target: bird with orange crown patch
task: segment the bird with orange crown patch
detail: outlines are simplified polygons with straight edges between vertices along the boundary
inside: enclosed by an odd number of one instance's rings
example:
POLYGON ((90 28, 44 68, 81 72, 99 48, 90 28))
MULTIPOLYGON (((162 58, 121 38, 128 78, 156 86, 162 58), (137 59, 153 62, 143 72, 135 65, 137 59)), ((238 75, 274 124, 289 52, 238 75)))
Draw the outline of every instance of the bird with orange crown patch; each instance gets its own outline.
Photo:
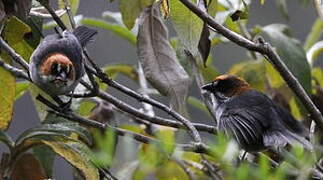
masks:
POLYGON ((213 108, 214 108, 219 130, 224 132, 227 135, 234 138, 241 148, 249 152, 261 151, 270 148, 284 147, 287 144, 292 144, 299 143, 305 148, 311 150, 313 149, 312 145, 306 138, 308 135, 308 130, 304 128, 300 122, 294 119, 294 118, 289 112, 278 105, 266 95, 251 88, 251 86, 243 79, 234 75, 224 74, 215 78, 215 80, 203 86, 202 89, 211 93, 214 97, 213 108))
POLYGON ((79 26, 72 32, 65 30, 62 35, 56 34, 46 36, 42 42, 38 46, 32 54, 31 59, 29 66, 30 76, 32 80, 36 85, 49 94, 53 96, 58 95, 66 95, 73 91, 78 84, 85 72, 83 58, 82 49, 92 38, 98 31, 91 29, 84 26, 79 26))

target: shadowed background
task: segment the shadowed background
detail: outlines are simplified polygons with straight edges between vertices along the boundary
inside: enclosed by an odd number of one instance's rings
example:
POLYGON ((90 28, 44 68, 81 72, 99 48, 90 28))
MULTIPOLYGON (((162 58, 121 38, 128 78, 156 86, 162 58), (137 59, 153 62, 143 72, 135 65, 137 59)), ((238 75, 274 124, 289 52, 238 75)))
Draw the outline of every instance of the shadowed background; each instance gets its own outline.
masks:
MULTIPOLYGON (((316 18, 315 10, 312 3, 307 7, 303 7, 295 0, 288 0, 287 2, 290 20, 286 21, 278 10, 274 2, 270 1, 266 1, 265 5, 261 6, 259 2, 255 0, 251 6, 249 16, 249 28, 256 24, 262 25, 266 25, 274 23, 283 23, 289 25, 293 36, 303 42, 313 23, 316 18)), ((118 63, 137 64, 137 56, 135 47, 131 45, 127 42, 107 31, 101 30, 99 28, 99 33, 93 43, 88 46, 88 50, 93 58, 98 64, 103 65, 111 63, 118 63)), ((28 93, 16 101, 14 109, 14 117, 12 122, 8 131, 9 135, 14 139, 26 129, 33 127, 39 123, 39 120, 35 109, 28 93)), ((221 44, 212 49, 212 53, 215 65, 222 74, 234 63, 244 60, 248 60, 246 54, 246 50, 232 43, 227 43, 225 44, 221 44)), ((94 17, 101 18, 101 13, 107 10, 114 11, 118 11, 117 3, 110 3, 106 0, 95 0, 91 1, 81 0, 79 10, 77 14, 82 14, 86 17, 94 17)), ((62 158, 58 158, 55 162, 55 179, 72 179, 70 166, 62 158)), ((191 119, 206 123, 211 124, 214 122, 207 122, 204 114, 196 110, 190 109, 191 119)), ((126 97, 117 92, 113 91, 112 93, 123 100, 137 107, 141 106, 134 100, 126 97)), ((139 88, 132 82, 130 82, 125 78, 119 77, 118 81, 135 89, 139 88)), ((129 153, 119 147, 118 154, 129 153)), ((4 146, 0 144, 0 152, 4 152, 4 146)), ((196 90, 194 91, 190 94, 196 94, 196 90)), ((136 153, 136 149, 132 152, 136 153)))

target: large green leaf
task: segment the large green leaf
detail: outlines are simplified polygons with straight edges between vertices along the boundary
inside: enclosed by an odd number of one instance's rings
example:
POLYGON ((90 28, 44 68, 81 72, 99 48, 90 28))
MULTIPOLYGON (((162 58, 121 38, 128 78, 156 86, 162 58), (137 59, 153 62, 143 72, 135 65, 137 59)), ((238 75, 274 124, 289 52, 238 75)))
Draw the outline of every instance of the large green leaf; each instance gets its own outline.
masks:
POLYGON ((146 7, 150 5, 155 1, 151 0, 119 0, 119 8, 122 15, 122 19, 124 23, 128 29, 132 29, 134 25, 137 18, 141 12, 146 7))
MULTIPOLYGON (((40 145, 45 145, 51 148, 55 152, 61 156, 74 166, 81 171, 86 179, 92 180, 98 179, 98 173, 97 169, 93 167, 88 154, 90 152, 86 145, 80 141, 77 140, 77 137, 75 137, 75 133, 83 139, 87 139, 86 135, 80 131, 80 127, 73 123, 66 123, 62 124, 45 124, 41 126, 27 130, 18 137, 12 156, 13 158, 17 158, 20 154, 33 147, 36 147, 40 145)), ((89 139, 86 141, 90 141, 89 139)))
POLYGON ((274 24, 263 27, 263 32, 268 36, 271 43, 275 48, 275 49, 281 58, 293 74, 298 80, 307 92, 310 93, 311 91, 311 74, 310 67, 307 60, 305 51, 297 40, 289 36, 284 33, 288 29, 285 25, 279 24, 274 24))
POLYGON ((190 51, 193 55, 193 56, 197 56, 198 54, 198 46, 202 31, 203 27, 203 21, 178 0, 169 0, 169 1, 172 23, 179 38, 181 43, 183 44, 186 49, 190 51))
POLYGON ((129 44, 135 45, 136 43, 136 36, 130 31, 126 28, 122 26, 117 24, 113 24, 103 20, 91 18, 83 18, 80 22, 81 24, 99 28, 110 31, 119 36, 131 43, 129 44))

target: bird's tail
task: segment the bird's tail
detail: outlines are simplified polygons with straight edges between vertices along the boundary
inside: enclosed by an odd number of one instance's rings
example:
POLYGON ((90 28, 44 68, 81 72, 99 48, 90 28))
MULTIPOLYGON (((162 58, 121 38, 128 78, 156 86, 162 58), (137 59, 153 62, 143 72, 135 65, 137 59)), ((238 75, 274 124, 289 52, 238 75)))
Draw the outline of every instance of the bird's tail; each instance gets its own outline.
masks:
POLYGON ((301 136, 291 132, 287 131, 283 132, 277 131, 273 132, 270 133, 272 134, 269 134, 265 135, 264 140, 265 145, 268 146, 280 146, 287 143, 291 145, 293 145, 297 143, 301 144, 304 148, 310 150, 308 151, 313 151, 313 146, 308 140, 301 136), (281 142, 279 143, 277 145, 277 142, 281 142))
POLYGON ((98 34, 97 33, 97 31, 93 29, 89 28, 85 26, 80 26, 76 28, 73 32, 73 33, 77 38, 78 39, 82 46, 83 47, 89 42, 93 40, 94 35, 98 34))

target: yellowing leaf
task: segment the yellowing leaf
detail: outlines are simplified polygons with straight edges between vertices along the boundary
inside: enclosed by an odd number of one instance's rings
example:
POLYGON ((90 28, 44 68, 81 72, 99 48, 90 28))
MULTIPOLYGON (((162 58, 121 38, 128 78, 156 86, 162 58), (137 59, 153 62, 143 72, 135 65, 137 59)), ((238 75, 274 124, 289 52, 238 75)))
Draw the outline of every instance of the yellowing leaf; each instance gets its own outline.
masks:
POLYGON ((23 39, 23 37, 26 33, 31 31, 30 27, 14 16, 11 16, 6 22, 5 27, 3 32, 5 40, 7 41, 7 43, 11 45, 11 46, 22 41, 23 39))
POLYGON ((15 94, 15 77, 13 76, 7 71, 2 68, 0 68, 0 87, 3 87, 1 88, 0 89, 0 130, 5 130, 7 129, 12 118, 13 113, 13 109, 15 94))
POLYGON ((94 167, 90 161, 89 156, 84 151, 85 146, 78 142, 68 141, 64 142, 42 141, 43 143, 52 148, 53 152, 54 151, 65 159, 75 167, 80 170, 83 174, 86 180, 97 180, 99 179, 99 175, 98 170, 94 167))
POLYGON ((163 16, 165 19, 169 16, 170 12, 170 10, 168 0, 161 0, 161 4, 160 8, 163 16))
MULTIPOLYGON (((12 118, 13 111, 13 107, 15 95, 15 78, 7 71, 0 67, 0 87, 7 87, 0 89, 0 129, 3 130, 7 129, 12 118)), ((13 16, 13 17, 9 18, 5 23, 5 27, 3 31, 3 36, 10 46, 12 46, 19 54, 19 50, 28 49, 28 46, 22 46, 22 43, 27 43, 22 39, 26 32, 30 32, 30 28, 20 20, 13 16)), ((11 60, 9 56, 2 52, 1 55, 1 60, 5 62, 10 64, 11 60)))

